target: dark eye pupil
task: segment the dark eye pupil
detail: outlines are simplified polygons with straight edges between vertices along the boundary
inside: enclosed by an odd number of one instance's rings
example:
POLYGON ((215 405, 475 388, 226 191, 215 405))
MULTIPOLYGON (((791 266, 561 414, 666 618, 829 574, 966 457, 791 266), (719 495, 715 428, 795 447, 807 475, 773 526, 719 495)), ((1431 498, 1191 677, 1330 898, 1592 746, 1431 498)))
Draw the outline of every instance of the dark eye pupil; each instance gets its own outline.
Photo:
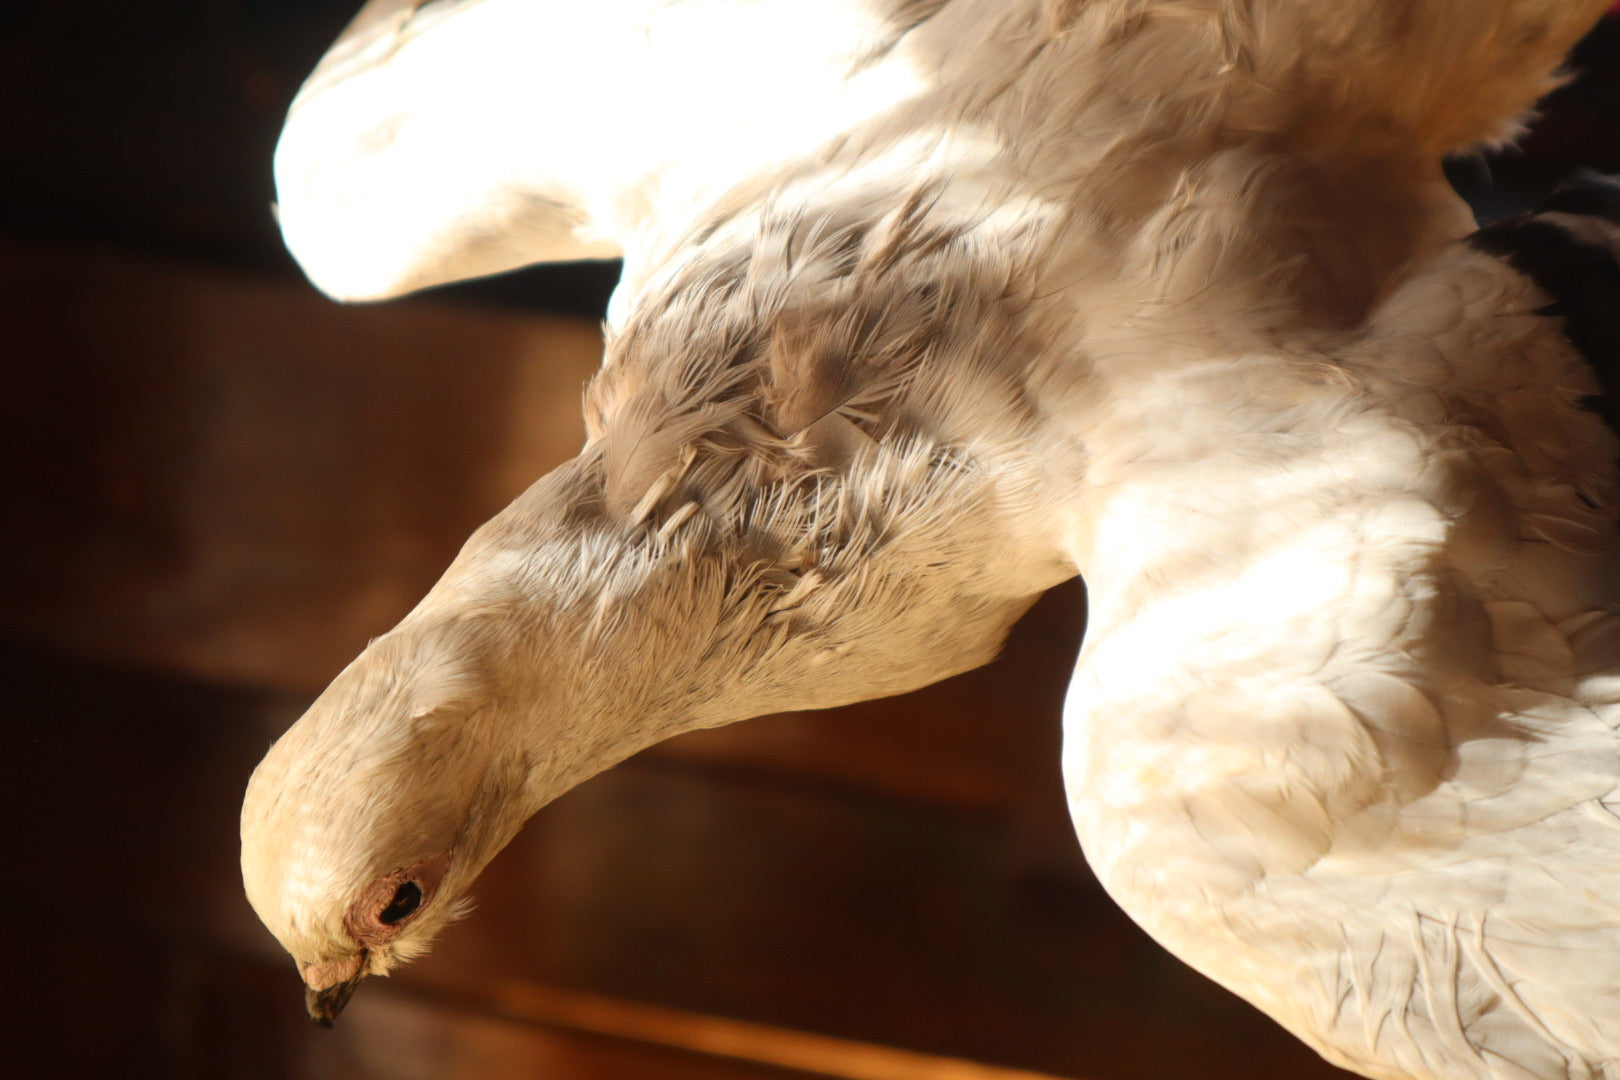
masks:
POLYGON ((420 887, 414 881, 406 881, 398 887, 388 906, 384 908, 378 917, 382 923, 391 925, 398 922, 413 913, 421 903, 422 895, 420 887))

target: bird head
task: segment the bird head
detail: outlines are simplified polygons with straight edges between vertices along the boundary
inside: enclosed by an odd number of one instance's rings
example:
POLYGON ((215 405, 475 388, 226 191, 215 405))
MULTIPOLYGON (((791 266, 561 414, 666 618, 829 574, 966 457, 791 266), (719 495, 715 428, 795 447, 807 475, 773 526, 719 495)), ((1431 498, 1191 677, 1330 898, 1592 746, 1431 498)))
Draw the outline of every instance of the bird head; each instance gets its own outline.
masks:
POLYGON ((397 963, 423 953, 434 935, 467 908, 460 898, 478 872, 520 825, 521 790, 527 776, 521 748, 497 738, 500 693, 477 659, 478 629, 462 620, 427 617, 408 622, 374 643, 344 671, 262 760, 250 782, 242 812, 242 869, 248 897, 263 921, 298 963, 310 1016, 328 1026, 364 976, 385 974, 397 963))

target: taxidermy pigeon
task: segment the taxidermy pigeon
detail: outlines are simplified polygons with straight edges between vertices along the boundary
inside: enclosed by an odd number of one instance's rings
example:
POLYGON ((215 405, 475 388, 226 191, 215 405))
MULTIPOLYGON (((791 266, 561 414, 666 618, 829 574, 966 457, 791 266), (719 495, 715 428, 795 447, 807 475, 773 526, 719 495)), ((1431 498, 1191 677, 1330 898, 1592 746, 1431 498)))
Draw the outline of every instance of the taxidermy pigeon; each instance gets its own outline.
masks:
POLYGON ((1560 194, 1542 215, 1479 232, 1441 175, 1442 155, 1508 137, 1606 0, 373 0, 317 69, 294 105, 276 158, 283 231, 313 280, 336 298, 368 299, 542 260, 624 254, 584 448, 479 530, 419 606, 357 658, 263 759, 242 808, 243 874, 251 903, 303 973, 311 1014, 329 1023, 361 979, 416 955, 455 914, 483 865, 551 798, 641 748, 682 731, 900 692, 984 663, 1040 591, 1079 572, 1089 587, 1089 626, 1065 712, 1065 782, 1084 851, 1110 894, 1167 949, 1270 1014, 1336 1064, 1380 1078, 1620 1078, 1620 443, 1605 424, 1616 356, 1620 195, 1597 180, 1560 194))

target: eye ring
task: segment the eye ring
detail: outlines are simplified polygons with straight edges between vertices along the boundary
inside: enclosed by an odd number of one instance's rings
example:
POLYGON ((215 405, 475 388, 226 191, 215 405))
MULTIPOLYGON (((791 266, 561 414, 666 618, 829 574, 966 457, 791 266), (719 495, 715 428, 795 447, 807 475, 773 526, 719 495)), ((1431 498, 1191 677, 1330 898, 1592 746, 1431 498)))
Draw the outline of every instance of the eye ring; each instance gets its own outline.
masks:
POLYGON ((394 925, 407 918, 418 910, 423 898, 421 887, 415 881, 407 880, 398 886, 391 900, 378 914, 378 921, 386 925, 394 925))

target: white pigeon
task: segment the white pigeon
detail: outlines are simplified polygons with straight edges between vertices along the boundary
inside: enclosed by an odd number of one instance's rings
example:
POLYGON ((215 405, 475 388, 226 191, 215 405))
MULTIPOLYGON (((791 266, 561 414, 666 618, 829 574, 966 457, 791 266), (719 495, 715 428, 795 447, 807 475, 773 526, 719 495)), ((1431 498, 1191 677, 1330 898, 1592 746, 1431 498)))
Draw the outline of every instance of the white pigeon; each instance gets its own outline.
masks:
POLYGON ((984 662, 1039 592, 1079 572, 1090 591, 1087 636, 1065 711, 1064 777, 1085 854, 1116 901, 1175 955, 1265 1010, 1336 1064, 1379 1078, 1620 1079, 1620 443, 1585 403, 1604 388, 1573 342, 1601 343, 1604 316, 1558 289, 1614 288, 1620 235, 1599 188, 1479 236, 1440 172, 1442 154, 1508 137, 1605 0, 373 0, 295 101, 276 160, 283 230, 314 282, 339 299, 374 298, 541 260, 624 254, 584 448, 477 532, 421 605, 353 662, 268 754, 251 781, 242 814, 243 874, 252 905, 299 964, 313 1016, 329 1023, 360 979, 417 954, 456 912, 481 867, 551 798, 646 745, 693 728, 904 691, 984 662))

